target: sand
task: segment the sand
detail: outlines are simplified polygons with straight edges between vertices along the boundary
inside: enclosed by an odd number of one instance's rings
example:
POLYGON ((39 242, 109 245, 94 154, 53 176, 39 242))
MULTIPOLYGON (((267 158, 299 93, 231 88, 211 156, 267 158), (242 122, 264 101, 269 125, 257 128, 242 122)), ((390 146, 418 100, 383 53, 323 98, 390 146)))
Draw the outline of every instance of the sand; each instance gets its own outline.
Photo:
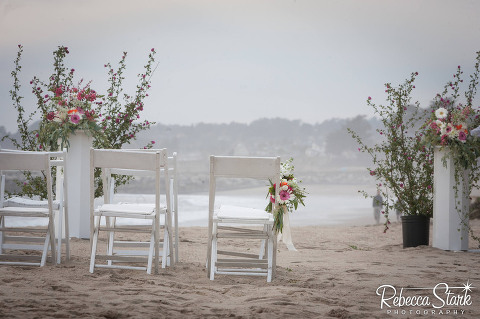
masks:
MULTIPOLYGON (((89 258, 89 241, 78 239, 72 239, 72 261, 55 266, 49 264, 43 268, 0 266, 0 318, 205 318, 216 317, 251 318, 480 318, 480 253, 443 251, 427 246, 402 249, 401 224, 394 223, 386 235, 381 225, 370 226, 296 227, 292 229, 294 242, 298 252, 288 251, 283 244, 279 244, 277 276, 272 283, 267 283, 264 277, 218 275, 213 282, 206 277, 205 263, 207 234, 206 228, 200 227, 180 228, 180 262, 173 268, 161 270, 158 275, 147 275, 144 271, 108 269, 97 269, 93 275, 88 272, 89 258), (397 289, 397 297, 402 287, 431 288, 440 283, 445 283, 452 287, 460 287, 469 281, 474 287, 470 293, 470 304, 435 309, 431 306, 380 308, 381 298, 376 293, 378 287, 389 284, 397 289)), ((473 221, 475 231, 480 234, 480 221, 473 221)), ((433 289, 423 291, 433 302, 433 289)), ((408 290, 404 295, 415 295, 416 291, 408 290)), ((462 293, 461 289, 451 289, 456 295, 462 293)), ((472 248, 478 245, 471 241, 472 248)))

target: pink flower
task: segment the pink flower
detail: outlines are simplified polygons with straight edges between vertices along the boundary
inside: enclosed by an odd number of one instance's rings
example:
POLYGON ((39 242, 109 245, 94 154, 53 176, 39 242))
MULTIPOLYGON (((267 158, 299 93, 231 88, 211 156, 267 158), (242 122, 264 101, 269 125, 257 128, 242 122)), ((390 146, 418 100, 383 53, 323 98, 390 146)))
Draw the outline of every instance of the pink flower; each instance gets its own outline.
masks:
POLYGON ((62 95, 64 91, 63 92, 63 88, 61 86, 57 88, 56 88, 55 92, 55 96, 57 97, 62 95))
POLYGON ((151 143, 154 144, 155 144, 155 141, 152 140, 151 143))
POLYGON ((466 142, 467 136, 465 132, 464 131, 460 131, 458 137, 458 139, 462 142, 466 142))
POLYGON ((285 201, 289 199, 290 197, 290 193, 287 191, 283 190, 279 192, 279 196, 282 201, 285 201))
POLYGON ((270 196, 270 201, 271 203, 275 203, 275 200, 273 196, 270 196))
POLYGON ((49 112, 47 115, 47 120, 52 121, 55 117, 55 113, 53 112, 49 112))
POLYGON ((74 124, 78 124, 80 120, 80 116, 76 113, 73 113, 70 117, 70 121, 74 124))

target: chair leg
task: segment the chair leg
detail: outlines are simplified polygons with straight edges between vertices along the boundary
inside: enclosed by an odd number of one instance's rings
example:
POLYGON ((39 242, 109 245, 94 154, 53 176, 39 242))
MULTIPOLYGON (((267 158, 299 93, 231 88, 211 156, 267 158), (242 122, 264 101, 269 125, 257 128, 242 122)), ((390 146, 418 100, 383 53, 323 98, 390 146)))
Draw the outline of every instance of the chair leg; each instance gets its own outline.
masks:
POLYGON ((162 256, 162 268, 165 268, 166 266, 170 266, 171 263, 170 260, 169 240, 167 228, 165 228, 164 231, 163 247, 162 256))
MULTIPOLYGON (((107 241, 107 255, 113 256, 114 236, 114 231, 109 231, 107 241)), ((112 228, 116 227, 115 226, 116 218, 114 217, 105 217, 107 227, 112 228)), ((108 260, 107 264, 110 266, 112 265, 112 260, 108 260)))
POLYGON ((68 211, 64 208, 63 213, 64 211, 64 228, 65 236, 66 254, 66 260, 69 261, 70 259, 70 243, 69 230, 68 215, 68 211))
POLYGON ((62 240, 63 220, 62 211, 63 207, 61 205, 60 208, 58 212, 57 234, 58 239, 57 240, 57 263, 60 264, 61 262, 62 244, 62 240))
POLYGON ((274 241, 272 236, 269 236, 268 243, 268 262, 267 278, 267 282, 271 282, 273 275, 273 265, 274 245, 273 243, 274 241))
POLYGON ((158 274, 159 266, 159 236, 160 222, 160 218, 158 214, 154 220, 154 241, 155 257, 154 261, 155 269, 155 274, 158 274))
POLYGON ((92 273, 94 272, 95 260, 96 255, 97 243, 98 238, 100 221, 101 217, 99 216, 97 216, 94 220, 94 230, 92 243, 92 247, 90 265, 90 273, 92 273))
MULTIPOLYGON (((173 245, 172 226, 172 223, 170 218, 169 217, 169 221, 165 223, 165 229, 166 235, 168 238, 168 250, 165 252, 167 252, 166 257, 170 257, 170 263, 173 267, 176 261, 172 258, 173 250, 174 252, 173 245)), ((165 241, 164 244, 165 246, 165 241)))
POLYGON ((151 274, 153 261, 154 256, 155 244, 155 230, 154 221, 152 221, 152 226, 150 242, 148 258, 147 267, 147 274, 151 274))
POLYGON ((55 238, 56 240, 55 233, 55 228, 53 220, 53 215, 50 219, 49 217, 48 230, 48 236, 50 237, 49 242, 50 240, 51 252, 52 258, 52 262, 55 266, 57 264, 56 255, 56 251, 55 238))
POLYGON ((216 269, 215 265, 217 261, 217 246, 218 244, 217 239, 217 225, 215 222, 213 225, 212 237, 211 246, 211 250, 210 269, 210 280, 214 280, 215 271, 216 269))
MULTIPOLYGON (((48 254, 48 250, 50 243, 50 236, 48 232, 47 232, 44 243, 40 265, 40 267, 43 267, 45 265, 47 256, 48 254)), ((56 252, 52 251, 52 257, 55 261, 55 253, 56 252)))

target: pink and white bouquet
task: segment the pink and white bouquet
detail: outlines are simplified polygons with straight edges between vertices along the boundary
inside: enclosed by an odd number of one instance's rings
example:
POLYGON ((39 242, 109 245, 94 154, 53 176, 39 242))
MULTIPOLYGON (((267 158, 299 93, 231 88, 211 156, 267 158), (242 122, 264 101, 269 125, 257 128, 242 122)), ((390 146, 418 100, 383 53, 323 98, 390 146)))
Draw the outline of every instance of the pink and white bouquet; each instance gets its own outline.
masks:
MULTIPOLYGON (((468 138, 471 136, 471 127, 474 123, 477 116, 471 106, 464 106, 460 105, 450 109, 443 107, 438 108, 432 112, 433 116, 427 123, 428 127, 427 130, 430 140, 434 145, 445 146, 455 142, 466 143, 468 138)), ((447 99, 446 105, 451 104, 447 99)))
POLYGON ((305 206, 304 199, 307 193, 305 189, 299 186, 300 182, 294 176, 294 166, 292 165, 293 158, 281 163, 281 172, 279 193, 275 199, 275 192, 277 185, 271 182, 271 185, 268 190, 267 198, 270 200, 265 210, 274 214, 274 227, 277 232, 282 232, 283 228, 283 214, 297 210, 299 204, 305 206), (276 201, 278 203, 278 207, 277 211, 273 211, 273 205, 276 201))
POLYGON ((78 86, 69 88, 62 85, 50 88, 54 96, 45 95, 45 103, 48 103, 48 109, 45 113, 45 121, 43 121, 39 131, 39 138, 42 144, 49 146, 52 149, 58 149, 58 141, 61 140, 60 147, 69 146, 68 137, 77 130, 81 130, 88 134, 92 135, 102 131, 96 121, 100 115, 96 113, 92 105, 101 103, 96 100, 102 97, 95 92, 88 84, 80 88, 81 81, 78 86))

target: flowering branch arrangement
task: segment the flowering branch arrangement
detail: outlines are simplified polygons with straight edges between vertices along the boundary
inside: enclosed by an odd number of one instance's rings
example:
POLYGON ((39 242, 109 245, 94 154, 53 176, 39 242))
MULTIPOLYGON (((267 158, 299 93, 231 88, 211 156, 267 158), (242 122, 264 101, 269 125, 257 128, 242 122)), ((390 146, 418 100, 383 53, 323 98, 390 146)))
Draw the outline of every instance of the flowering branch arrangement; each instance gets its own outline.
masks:
MULTIPOLYGON (((382 138, 381 142, 371 146, 365 144, 360 136, 349 128, 349 132, 359 145, 358 151, 367 153, 371 158, 373 166, 367 169, 370 175, 377 181, 376 185, 384 199, 383 205, 386 209, 382 212, 385 216, 384 233, 390 228, 389 212, 398 208, 406 215, 419 215, 432 216, 433 208, 433 148, 423 143, 423 133, 417 129, 424 121, 426 112, 421 109, 418 102, 411 104, 411 93, 415 87, 414 82, 419 73, 415 72, 402 84, 395 88, 389 83, 385 84, 388 104, 384 105, 375 105, 369 96, 366 103, 373 108, 376 115, 380 117, 384 127, 376 131, 382 138)), ((364 191, 359 191, 366 197, 372 197, 364 191)))
POLYGON ((297 181, 294 175, 293 157, 288 160, 281 163, 280 189, 277 198, 275 198, 275 193, 277 185, 270 181, 270 186, 268 190, 267 198, 269 198, 269 203, 265 209, 268 212, 274 214, 274 228, 277 233, 283 231, 283 215, 289 212, 292 212, 297 209, 299 204, 305 206, 304 199, 307 193, 305 189, 300 186, 301 181, 297 181), (278 203, 278 208, 276 211, 272 212, 275 201, 278 203))
MULTIPOLYGON (((78 130, 82 130, 94 137, 93 146, 97 148, 112 148, 119 149, 136 137, 137 132, 148 129, 152 123, 146 120, 140 121, 141 113, 144 108, 144 100, 148 95, 152 76, 155 70, 155 50, 151 49, 145 67, 145 72, 138 75, 139 81, 135 93, 131 96, 123 93, 123 73, 126 67, 125 60, 128 53, 124 52, 118 70, 114 71, 110 64, 105 64, 109 69, 108 73, 110 86, 106 94, 100 94, 91 87, 91 82, 84 84, 83 79, 74 84, 75 69, 66 67, 64 61, 69 52, 68 47, 60 46, 53 52, 54 60, 54 71, 46 83, 35 76, 31 81, 32 90, 37 102, 37 109, 27 116, 21 102, 19 74, 21 70, 20 61, 24 46, 19 45, 14 71, 10 72, 15 81, 10 94, 14 106, 18 113, 17 122, 21 138, 20 142, 6 134, 0 141, 10 140, 17 149, 34 151, 39 150, 57 150, 69 145, 68 138, 78 130), (35 130, 28 129, 39 111, 41 119, 39 129, 35 130), (123 100, 119 97, 123 94, 123 100)), ((25 176, 25 181, 20 183, 21 190, 20 194, 35 195, 46 198, 46 190, 41 180, 45 176, 25 176)), ((96 189, 95 196, 100 196, 102 191, 100 172, 96 170, 96 189)), ((151 148, 155 142, 151 141, 143 148, 151 148)), ((116 185, 124 184, 127 180, 116 180, 116 185)))

